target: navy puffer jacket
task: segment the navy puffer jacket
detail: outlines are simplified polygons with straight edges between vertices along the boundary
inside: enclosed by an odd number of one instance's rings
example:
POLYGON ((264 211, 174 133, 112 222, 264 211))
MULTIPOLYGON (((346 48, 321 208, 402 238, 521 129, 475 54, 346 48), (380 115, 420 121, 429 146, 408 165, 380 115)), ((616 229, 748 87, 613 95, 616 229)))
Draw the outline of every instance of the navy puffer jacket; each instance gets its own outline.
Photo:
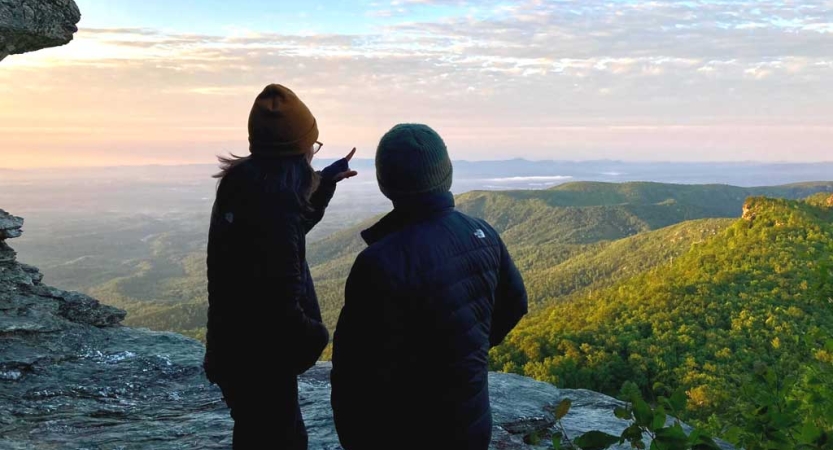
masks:
POLYGON ((488 350, 499 343, 527 311, 527 297, 522 278, 496 231, 484 221, 472 218, 455 210, 453 196, 449 193, 424 197, 396 205, 395 210, 363 235, 369 246, 357 259, 347 282, 345 303, 334 336, 332 383, 332 402, 337 430, 343 447, 348 450, 374 448, 443 448, 484 450, 488 447, 492 426, 488 384, 488 350), (373 418, 368 417, 366 411, 373 411, 373 418))
POLYGON ((211 381, 221 385, 248 383, 256 376, 298 375, 314 365, 329 340, 329 334, 322 322, 318 301, 305 255, 306 235, 321 219, 335 191, 335 182, 323 181, 310 200, 311 210, 303 208, 292 193, 284 192, 272 185, 278 161, 253 158, 232 169, 221 181, 212 213, 207 252, 208 302, 206 349, 204 364, 206 374, 211 381))

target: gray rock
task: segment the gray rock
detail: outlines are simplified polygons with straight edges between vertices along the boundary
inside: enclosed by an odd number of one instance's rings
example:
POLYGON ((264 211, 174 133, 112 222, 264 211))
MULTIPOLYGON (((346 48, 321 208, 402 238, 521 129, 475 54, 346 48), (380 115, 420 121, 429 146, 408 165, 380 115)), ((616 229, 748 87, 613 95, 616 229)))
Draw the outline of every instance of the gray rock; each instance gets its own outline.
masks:
POLYGON ((4 244, 0 240, 0 292, 9 291, 15 291, 25 288, 30 288, 40 283, 42 276, 39 271, 31 272, 32 267, 16 263, 14 259, 14 251, 7 247, 9 249, 11 257, 4 260, 3 256, 3 248, 4 244))
POLYGON ((118 325, 125 319, 126 311, 106 305, 102 305, 99 301, 83 294, 76 292, 68 292, 45 286, 33 287, 32 290, 42 296, 56 299, 60 301, 59 304, 58 314, 62 317, 76 323, 89 325, 99 327, 104 327, 118 325))
MULTIPOLYGON (((22 233, 21 229, 24 221, 22 218, 14 216, 1 209, 0 210, 0 240, 1 240, 19 237, 22 233)), ((1 3, 4 0, 0 0, 1 3)))
POLYGON ((16 252, 11 248, 2 240, 0 240, 0 265, 14 262, 16 258, 16 252))
POLYGON ((34 51, 44 48, 64 45, 71 41, 81 16, 78 6, 73 0, 0 0, 0 61, 6 56, 34 51))
POLYGON ((18 264, 21 270, 27 275, 28 275, 29 279, 33 285, 39 285, 43 278, 43 274, 36 267, 25 264, 18 264))

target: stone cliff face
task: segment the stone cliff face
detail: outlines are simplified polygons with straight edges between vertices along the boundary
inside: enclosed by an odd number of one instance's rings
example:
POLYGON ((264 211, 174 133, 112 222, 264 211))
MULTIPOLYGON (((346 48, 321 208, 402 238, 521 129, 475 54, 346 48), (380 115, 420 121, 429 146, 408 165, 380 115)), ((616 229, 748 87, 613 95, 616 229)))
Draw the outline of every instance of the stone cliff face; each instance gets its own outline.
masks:
POLYGON ((81 15, 78 7, 73 0, 0 0, 0 60, 8 56, 66 44, 72 40, 73 35, 77 30, 76 24, 79 22, 81 15))
MULTIPOLYGON (((42 284, 39 269, 19 263, 5 240, 20 236, 23 220, 0 210, 0 449, 63 448, 119 448, 164 450, 188 448, 229 449, 232 423, 218 389, 207 382, 201 367, 204 349, 201 343, 176 334, 154 332, 120 326, 125 313, 81 294, 59 290, 42 284)), ((572 399, 573 408, 563 422, 571 437, 593 429, 619 434, 627 424, 615 418, 611 411, 622 402, 591 391, 565 390, 516 375, 493 373, 489 375, 495 427, 492 449, 544 449, 554 423, 552 410, 564 398, 572 399), (533 432, 542 437, 540 446, 526 443, 533 432)), ((332 450, 340 449, 329 405, 329 363, 321 363, 300 377, 301 404, 310 435, 311 449, 332 450)), ((413 425, 413 432, 430 429, 430 417, 423 423, 413 425)), ((374 414, 396 414, 390 411, 370 412, 369 422, 374 414)))
POLYGON ((748 221, 754 221, 757 215, 755 211, 757 204, 756 199, 752 198, 748 198, 744 203, 742 209, 742 219, 748 221))

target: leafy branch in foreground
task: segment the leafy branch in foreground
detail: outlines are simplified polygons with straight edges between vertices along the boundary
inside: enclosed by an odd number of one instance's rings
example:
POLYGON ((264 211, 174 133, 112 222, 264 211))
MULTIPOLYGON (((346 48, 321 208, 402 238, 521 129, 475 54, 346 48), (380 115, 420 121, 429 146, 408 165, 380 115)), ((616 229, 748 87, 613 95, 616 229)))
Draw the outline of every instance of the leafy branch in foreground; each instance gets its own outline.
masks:
MULTIPOLYGON (((833 450, 833 433, 830 426, 833 415, 829 400, 833 394, 833 368, 830 364, 833 359, 833 341, 827 339, 824 343, 816 363, 805 368, 802 376, 780 376, 770 367, 759 365, 752 376, 744 383, 737 400, 742 403, 742 426, 723 428, 722 437, 738 447, 748 450, 833 450)), ((685 391, 679 389, 669 397, 659 396, 654 408, 635 392, 631 397, 631 401, 624 406, 615 408, 613 412, 616 417, 631 422, 618 437, 595 429, 571 440, 561 421, 568 414, 572 404, 569 399, 563 400, 555 409, 556 431, 553 435, 554 450, 569 449, 594 450, 607 449, 614 445, 628 443, 632 449, 646 449, 645 438, 650 438, 650 450, 719 450, 720 446, 703 430, 696 428, 687 434, 678 418, 686 408, 689 400, 685 391)), ((804 339, 813 339, 817 336, 808 336, 804 339)))
POLYGON ((675 417, 686 408, 687 398, 683 391, 676 391, 670 398, 658 397, 658 407, 652 407, 639 395, 634 395, 630 403, 614 409, 614 414, 617 418, 630 421, 630 425, 618 436, 595 430, 587 432, 571 442, 561 421, 567 414, 571 406, 570 399, 563 400, 556 409, 556 432, 553 436, 553 446, 555 450, 568 449, 595 450, 607 449, 614 445, 628 443, 634 449, 645 449, 644 437, 651 439, 650 450, 721 450, 713 439, 699 429, 693 430, 690 434, 686 433, 680 421, 675 417))
MULTIPOLYGON (((742 423, 744 427, 732 426, 725 430, 723 437, 734 444, 747 450, 833 450, 833 433, 830 426, 833 421, 833 409, 830 405, 830 399, 833 395, 833 372, 830 365, 821 360, 804 367, 799 375, 780 376, 771 368, 764 365, 757 366, 754 375, 740 390, 740 398, 748 404, 739 412, 738 423, 742 423)), ((825 348, 833 351, 833 341, 828 341, 825 348)))

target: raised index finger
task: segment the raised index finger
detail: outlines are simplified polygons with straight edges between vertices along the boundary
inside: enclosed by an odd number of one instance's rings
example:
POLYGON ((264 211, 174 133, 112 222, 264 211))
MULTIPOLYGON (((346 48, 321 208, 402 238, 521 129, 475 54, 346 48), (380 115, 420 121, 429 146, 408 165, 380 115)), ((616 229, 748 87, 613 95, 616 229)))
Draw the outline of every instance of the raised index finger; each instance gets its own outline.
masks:
POLYGON ((354 147, 350 153, 346 156, 346 160, 349 162, 352 159, 356 152, 356 148, 354 147))

